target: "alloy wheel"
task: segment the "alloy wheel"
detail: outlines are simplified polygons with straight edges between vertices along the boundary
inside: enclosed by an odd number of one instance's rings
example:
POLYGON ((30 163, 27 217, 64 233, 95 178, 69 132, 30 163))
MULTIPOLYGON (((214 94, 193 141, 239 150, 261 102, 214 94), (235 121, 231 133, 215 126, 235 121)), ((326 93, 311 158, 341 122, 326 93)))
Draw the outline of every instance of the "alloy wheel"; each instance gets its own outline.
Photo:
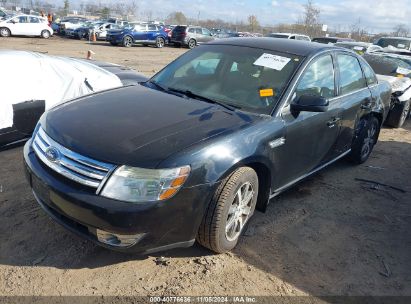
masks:
POLYGON ((0 29, 0 36, 2 37, 6 37, 10 36, 10 32, 7 28, 4 28, 0 29))
POLYGON ((132 39, 129 37, 125 37, 124 40, 124 46, 127 47, 131 47, 132 45, 132 39))
POLYGON ((252 185, 249 181, 240 186, 231 205, 230 205, 227 217, 225 231, 226 237, 228 241, 233 241, 237 239, 241 233, 243 228, 247 222, 250 217, 252 207, 252 203, 254 195, 254 190, 252 185))
POLYGON ((161 38, 157 38, 156 45, 159 49, 160 48, 164 47, 164 40, 161 38))
POLYGON ((373 147, 375 143, 375 138, 377 130, 377 128, 375 124, 372 124, 368 130, 367 131, 367 135, 364 139, 363 145, 361 151, 361 157, 364 158, 365 158, 370 154, 373 147))

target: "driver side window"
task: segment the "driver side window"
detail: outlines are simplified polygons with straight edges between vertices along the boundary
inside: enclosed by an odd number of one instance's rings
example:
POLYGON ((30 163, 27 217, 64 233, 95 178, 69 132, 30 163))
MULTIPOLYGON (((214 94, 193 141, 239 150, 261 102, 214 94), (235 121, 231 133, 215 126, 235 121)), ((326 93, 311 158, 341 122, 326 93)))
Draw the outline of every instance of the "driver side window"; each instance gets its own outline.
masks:
POLYGON ((321 96, 327 98, 331 98, 335 96, 335 85, 334 68, 333 61, 331 55, 327 55, 318 59, 312 63, 305 71, 299 83, 295 92, 295 97, 299 97, 303 95, 321 96))

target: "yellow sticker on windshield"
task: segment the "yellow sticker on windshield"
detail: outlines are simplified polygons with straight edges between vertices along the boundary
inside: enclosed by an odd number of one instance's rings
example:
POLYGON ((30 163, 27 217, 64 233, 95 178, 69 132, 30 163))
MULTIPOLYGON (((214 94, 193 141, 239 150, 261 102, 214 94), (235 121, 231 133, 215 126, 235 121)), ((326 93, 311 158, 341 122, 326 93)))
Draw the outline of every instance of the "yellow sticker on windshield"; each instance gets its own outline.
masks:
POLYGON ((260 97, 270 97, 274 96, 274 90, 272 89, 261 89, 260 92, 260 97))

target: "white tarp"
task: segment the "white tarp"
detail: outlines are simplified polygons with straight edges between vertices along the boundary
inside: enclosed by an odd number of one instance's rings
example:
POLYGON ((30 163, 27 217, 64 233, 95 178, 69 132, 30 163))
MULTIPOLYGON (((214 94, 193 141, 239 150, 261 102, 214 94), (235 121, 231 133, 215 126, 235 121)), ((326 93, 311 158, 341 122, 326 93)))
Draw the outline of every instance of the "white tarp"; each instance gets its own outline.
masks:
POLYGON ((71 99, 95 92, 122 86, 121 80, 115 75, 93 64, 72 58, 56 57, 33 52, 19 51, 0 51, 0 129, 13 126, 13 109, 11 105, 32 100, 45 100, 47 110, 63 101, 71 99))

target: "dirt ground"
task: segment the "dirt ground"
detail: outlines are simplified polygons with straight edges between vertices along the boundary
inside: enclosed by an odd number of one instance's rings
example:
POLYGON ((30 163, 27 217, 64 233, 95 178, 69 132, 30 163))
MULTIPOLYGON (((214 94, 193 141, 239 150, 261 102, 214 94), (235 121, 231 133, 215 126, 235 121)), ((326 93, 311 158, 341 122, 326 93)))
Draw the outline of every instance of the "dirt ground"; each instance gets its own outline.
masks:
MULTIPOLYGON (((233 295, 252 296, 265 295, 278 296, 309 295, 317 297, 332 295, 367 295, 378 296, 411 295, 411 119, 400 129, 383 129, 379 142, 367 164, 354 167, 343 159, 274 199, 265 214, 256 213, 238 246, 232 253, 216 255, 196 244, 193 248, 169 251, 150 256, 128 255, 109 251, 81 239, 67 231, 51 220, 36 203, 24 177, 22 162, 22 147, 0 152, 0 295, 103 295, 107 296, 168 295, 233 295), (359 181, 355 178, 373 180, 396 188, 359 181)), ((33 50, 68 56, 85 57, 87 49, 96 52, 95 59, 127 65, 149 76, 186 50, 171 48, 134 47, 129 49, 109 46, 104 43, 90 45, 84 42, 55 38, 48 40, 29 38, 0 38, 0 48, 33 50)))

